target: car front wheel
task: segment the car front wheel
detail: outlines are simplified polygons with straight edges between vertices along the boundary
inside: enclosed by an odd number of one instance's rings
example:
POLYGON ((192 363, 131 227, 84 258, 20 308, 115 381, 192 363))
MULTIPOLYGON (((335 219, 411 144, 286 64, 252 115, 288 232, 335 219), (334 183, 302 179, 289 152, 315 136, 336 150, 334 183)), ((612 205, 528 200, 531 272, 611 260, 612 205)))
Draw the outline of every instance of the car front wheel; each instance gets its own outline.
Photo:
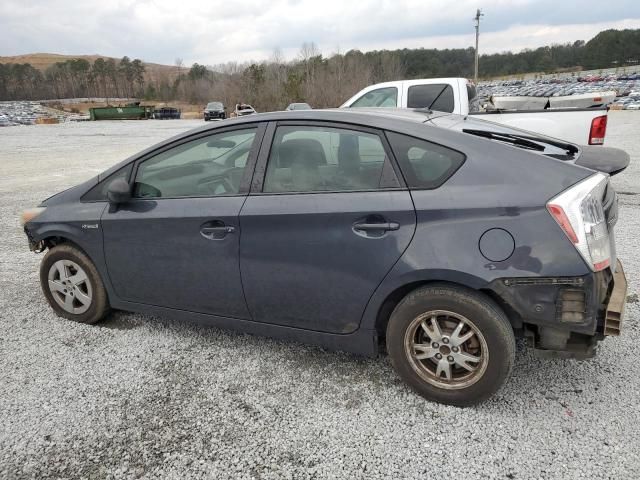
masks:
POLYGON ((93 263, 79 248, 66 244, 61 244, 50 249, 45 256, 40 267, 40 278, 43 291, 48 302, 58 316, 82 323, 92 324, 102 319, 108 313, 109 309, 107 294, 99 274, 93 263))
POLYGON ((509 376, 515 357, 515 340, 512 327, 501 309, 492 301, 479 293, 462 287, 446 285, 434 285, 421 288, 410 293, 396 306, 387 325, 387 348, 392 363, 399 376, 415 390, 427 399, 456 406, 469 406, 485 400, 498 390, 509 376))

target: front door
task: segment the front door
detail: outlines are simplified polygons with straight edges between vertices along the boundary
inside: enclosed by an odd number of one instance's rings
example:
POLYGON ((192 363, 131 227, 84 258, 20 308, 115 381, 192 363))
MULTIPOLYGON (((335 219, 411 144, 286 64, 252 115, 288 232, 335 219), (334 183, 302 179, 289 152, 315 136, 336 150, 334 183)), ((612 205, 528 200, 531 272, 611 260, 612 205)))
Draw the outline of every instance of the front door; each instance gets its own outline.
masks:
POLYGON ((133 200, 116 208, 110 206, 102 217, 105 254, 110 279, 118 297, 126 301, 230 317, 248 319, 249 315, 243 293, 239 269, 239 247, 240 229, 238 215, 245 200, 255 161, 255 155, 259 141, 258 127, 245 127, 212 134, 206 134, 171 147, 139 162, 133 173, 133 200))
POLYGON ((377 132, 338 125, 306 124, 298 122, 294 124, 278 124, 269 153, 261 153, 256 175, 262 171, 266 160, 266 172, 257 192, 251 192, 241 212, 241 273, 247 301, 253 320, 332 333, 350 333, 357 329, 362 315, 371 295, 408 246, 415 229, 416 218, 410 194, 401 185, 387 153, 383 136, 377 132))

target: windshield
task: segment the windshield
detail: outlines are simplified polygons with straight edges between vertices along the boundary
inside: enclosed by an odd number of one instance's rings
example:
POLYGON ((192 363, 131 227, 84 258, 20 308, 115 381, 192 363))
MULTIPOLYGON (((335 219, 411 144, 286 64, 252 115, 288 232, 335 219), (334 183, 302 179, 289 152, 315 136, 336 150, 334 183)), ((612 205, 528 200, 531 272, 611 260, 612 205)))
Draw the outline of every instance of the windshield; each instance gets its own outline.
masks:
POLYGON ((206 108, 209 109, 221 109, 223 108, 223 104, 220 102, 212 102, 208 103, 206 108))

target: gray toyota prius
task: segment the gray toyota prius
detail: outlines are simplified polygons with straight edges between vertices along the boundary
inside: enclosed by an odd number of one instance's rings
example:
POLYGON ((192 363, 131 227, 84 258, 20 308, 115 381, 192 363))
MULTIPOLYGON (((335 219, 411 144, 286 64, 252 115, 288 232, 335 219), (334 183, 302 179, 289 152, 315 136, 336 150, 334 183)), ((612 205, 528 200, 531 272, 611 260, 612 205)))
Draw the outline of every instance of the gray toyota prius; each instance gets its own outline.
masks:
POLYGON ((45 299, 59 316, 89 325, 99 321, 112 309, 161 315, 372 356, 386 350, 398 375, 427 399, 462 407, 488 399, 504 383, 514 365, 515 339, 522 336, 540 355, 581 358, 593 356, 597 341, 620 332, 627 283, 615 249, 614 228, 617 218, 617 199, 608 177, 625 169, 630 157, 616 148, 581 146, 472 118, 432 111, 370 110, 306 110, 253 115, 208 125, 151 147, 83 183, 58 194, 22 214, 24 227, 32 251, 46 252, 39 271, 45 299))

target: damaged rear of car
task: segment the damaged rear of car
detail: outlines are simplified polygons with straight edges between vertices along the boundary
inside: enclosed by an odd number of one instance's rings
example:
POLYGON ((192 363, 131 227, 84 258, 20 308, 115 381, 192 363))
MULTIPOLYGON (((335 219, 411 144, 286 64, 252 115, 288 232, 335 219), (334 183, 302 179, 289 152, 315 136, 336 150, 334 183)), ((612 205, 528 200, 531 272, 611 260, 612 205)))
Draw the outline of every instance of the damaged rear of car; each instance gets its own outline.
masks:
POLYGON ((618 219, 618 198, 608 178, 627 169, 630 161, 629 155, 621 149, 598 146, 576 145, 550 137, 468 117, 451 116, 433 119, 434 124, 547 157, 589 169, 595 172, 551 198, 546 203, 547 210, 590 270, 586 275, 576 276, 504 278, 492 282, 490 288, 513 313, 515 317, 522 319, 522 332, 540 356, 588 358, 594 355, 597 342, 608 335, 620 335, 627 285, 622 265, 617 259, 615 245, 614 228, 618 219))

